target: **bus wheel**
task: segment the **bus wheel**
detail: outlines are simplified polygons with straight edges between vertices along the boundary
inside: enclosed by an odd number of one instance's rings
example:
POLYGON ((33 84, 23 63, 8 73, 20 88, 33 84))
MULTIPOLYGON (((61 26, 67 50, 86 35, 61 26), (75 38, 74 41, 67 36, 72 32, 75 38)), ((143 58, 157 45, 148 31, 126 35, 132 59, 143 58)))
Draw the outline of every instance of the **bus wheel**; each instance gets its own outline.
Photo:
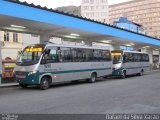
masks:
POLYGON ((126 77, 126 71, 123 71, 121 77, 123 79, 127 78, 126 77))
POLYGON ((28 85, 26 84, 19 84, 21 88, 27 88, 28 85))
POLYGON ((41 80, 40 85, 40 89, 45 90, 47 90, 48 89, 50 85, 49 82, 49 78, 45 77, 44 76, 41 80))
POLYGON ((90 83, 94 83, 95 82, 97 78, 97 74, 96 73, 92 73, 90 79, 87 81, 90 83))

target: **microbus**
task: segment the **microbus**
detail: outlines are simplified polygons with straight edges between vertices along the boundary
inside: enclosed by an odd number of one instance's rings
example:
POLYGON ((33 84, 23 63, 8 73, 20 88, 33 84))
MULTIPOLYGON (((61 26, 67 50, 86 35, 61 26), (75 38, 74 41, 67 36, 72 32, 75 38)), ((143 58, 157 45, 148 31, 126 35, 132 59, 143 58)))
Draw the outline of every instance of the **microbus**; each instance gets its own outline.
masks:
POLYGON ((122 78, 124 78, 128 75, 131 75, 136 74, 140 76, 142 76, 144 73, 145 72, 150 70, 149 55, 147 53, 141 52, 131 51, 117 50, 113 50, 115 51, 111 51, 113 61, 113 65, 112 69, 113 69, 112 75, 114 76, 118 76, 122 78))
POLYGON ((47 89, 54 83, 67 81, 84 80, 88 80, 88 82, 95 82, 99 76, 100 77, 110 75, 112 74, 112 59, 110 50, 106 49, 97 48, 93 47, 81 46, 59 45, 51 43, 46 43, 48 44, 36 44, 27 46, 22 52, 19 56, 15 67, 15 75, 16 79, 21 87, 24 88, 28 86, 29 85, 39 85, 41 90, 42 88, 43 90, 47 89))

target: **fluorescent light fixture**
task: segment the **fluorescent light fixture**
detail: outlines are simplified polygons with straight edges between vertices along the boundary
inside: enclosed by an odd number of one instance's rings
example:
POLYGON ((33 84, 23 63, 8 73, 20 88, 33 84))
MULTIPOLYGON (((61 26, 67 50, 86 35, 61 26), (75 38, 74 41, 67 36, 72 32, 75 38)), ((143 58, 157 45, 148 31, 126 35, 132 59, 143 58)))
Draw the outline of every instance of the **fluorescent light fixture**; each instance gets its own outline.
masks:
POLYGON ((79 37, 81 35, 78 34, 72 33, 69 35, 79 37))
POLYGON ((136 45, 133 43, 129 43, 124 45, 130 47, 136 45))
POLYGON ((27 30, 25 29, 12 27, 0 27, 6 30, 13 30, 19 32, 17 31, 22 32, 27 32, 27 30))
POLYGON ((136 44, 133 43, 128 43, 132 46, 136 44))
POLYGON ((83 41, 80 42, 83 44, 85 44, 85 42, 83 41))
POLYGON ((20 28, 26 29, 25 28, 27 27, 15 25, 10 25, 11 27, 20 28))
POLYGON ((102 43, 111 43, 113 41, 111 40, 101 40, 102 43))
POLYGON ((125 44, 125 46, 129 47, 133 45, 127 44, 125 44))
POLYGON ((64 37, 69 38, 76 39, 78 37, 69 35, 64 35, 64 37))
POLYGON ((150 48, 150 46, 145 46, 143 47, 142 48, 148 49, 146 48, 150 48))

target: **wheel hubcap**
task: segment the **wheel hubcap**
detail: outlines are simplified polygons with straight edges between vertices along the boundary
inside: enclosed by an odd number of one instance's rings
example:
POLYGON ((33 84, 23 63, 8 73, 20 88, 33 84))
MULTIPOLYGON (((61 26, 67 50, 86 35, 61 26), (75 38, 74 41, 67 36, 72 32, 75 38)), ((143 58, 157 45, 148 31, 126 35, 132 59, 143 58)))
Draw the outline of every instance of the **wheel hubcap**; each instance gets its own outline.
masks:
POLYGON ((95 80, 95 75, 92 75, 92 78, 91 78, 94 83, 95 80))
POLYGON ((48 81, 45 80, 43 83, 44 88, 45 87, 48 87, 48 81))

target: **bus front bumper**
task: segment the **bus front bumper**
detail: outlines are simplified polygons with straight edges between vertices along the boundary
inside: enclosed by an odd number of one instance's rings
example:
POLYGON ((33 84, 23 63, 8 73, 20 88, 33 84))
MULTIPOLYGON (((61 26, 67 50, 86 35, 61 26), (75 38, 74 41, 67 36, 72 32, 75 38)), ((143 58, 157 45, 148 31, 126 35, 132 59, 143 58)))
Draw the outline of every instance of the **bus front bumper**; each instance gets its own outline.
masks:
POLYGON ((39 74, 38 76, 39 73, 38 72, 31 74, 31 72, 16 72, 15 77, 17 82, 21 84, 35 85, 39 84, 39 74))
POLYGON ((121 68, 119 69, 113 70, 112 72, 112 76, 121 76, 122 75, 122 71, 125 69, 121 68))

